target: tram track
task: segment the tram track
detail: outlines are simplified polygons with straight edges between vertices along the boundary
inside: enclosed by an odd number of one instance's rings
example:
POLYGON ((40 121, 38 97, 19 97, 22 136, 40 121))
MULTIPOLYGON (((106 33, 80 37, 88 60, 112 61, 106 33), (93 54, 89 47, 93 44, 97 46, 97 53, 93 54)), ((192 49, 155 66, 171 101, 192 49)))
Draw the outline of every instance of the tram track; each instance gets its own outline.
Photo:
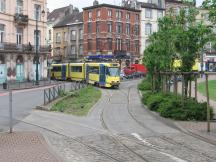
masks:
MULTIPOLYGON (((204 157, 210 159, 208 160, 212 160, 216 161, 216 158, 208 156, 208 155, 196 150, 189 146, 187 146, 184 144, 182 144, 166 136, 162 135, 161 137, 161 135, 158 137, 165 141, 174 145, 177 146, 183 147, 189 150, 197 153, 204 157)), ((145 126, 143 123, 136 119, 136 118, 130 110, 130 92, 132 87, 131 85, 128 89, 127 93, 123 92, 125 91, 119 90, 127 96, 127 102, 128 100, 127 108, 128 112, 135 122, 139 125, 145 129, 146 129, 154 133, 156 133, 155 131, 145 126)), ((201 140, 205 142, 213 145, 216 146, 216 144, 211 142, 210 140, 206 140, 206 139, 204 140, 201 138, 194 135, 194 134, 181 131, 183 134, 191 136, 194 138, 201 140)))

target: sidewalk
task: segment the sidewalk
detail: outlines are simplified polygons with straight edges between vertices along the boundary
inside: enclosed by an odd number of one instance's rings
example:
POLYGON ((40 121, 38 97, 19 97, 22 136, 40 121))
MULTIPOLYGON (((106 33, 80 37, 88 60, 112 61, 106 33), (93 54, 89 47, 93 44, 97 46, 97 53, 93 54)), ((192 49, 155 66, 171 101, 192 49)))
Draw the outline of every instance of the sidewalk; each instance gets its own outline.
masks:
POLYGON ((180 122, 175 122, 176 125, 184 132, 189 133, 196 137, 200 138, 205 141, 209 142, 215 145, 216 145, 216 122, 211 122, 210 125, 210 132, 207 132, 207 122, 201 122, 185 121, 178 121, 180 122))
POLYGON ((58 157, 56 155, 49 147, 44 139, 41 134, 34 132, 17 132, 12 134, 6 133, 0 133, 0 162, 61 162, 62 160, 58 157))

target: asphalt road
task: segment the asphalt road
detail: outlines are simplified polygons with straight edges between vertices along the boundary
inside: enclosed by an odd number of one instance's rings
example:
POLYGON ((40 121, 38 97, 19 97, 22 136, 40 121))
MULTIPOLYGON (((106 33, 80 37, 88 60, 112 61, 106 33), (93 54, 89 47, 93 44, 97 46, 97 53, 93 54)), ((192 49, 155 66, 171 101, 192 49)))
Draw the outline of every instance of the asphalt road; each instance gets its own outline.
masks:
MULTIPOLYGON (((37 106, 42 105, 44 101, 43 94, 44 89, 46 88, 53 87, 53 84, 52 86, 40 87, 41 88, 30 89, 16 90, 12 91, 12 100, 13 112, 14 124, 15 124, 30 114, 33 109, 37 106)), ((0 95, 0 130, 7 130, 9 127, 9 93, 7 92, 1 92, 0 95)), ((69 89, 71 83, 67 83, 66 85, 66 89, 69 89)))
POLYGON ((66 161, 70 162, 74 161, 81 162, 111 162, 115 161, 122 162, 140 162, 144 161, 151 162, 184 162, 188 161, 201 162, 212 162, 216 161, 216 146, 187 135, 181 132, 172 125, 172 123, 162 120, 145 109, 141 103, 137 89, 138 80, 122 83, 119 90, 102 89, 102 97, 96 105, 92 109, 90 113, 85 117, 78 117, 59 113, 39 111, 33 111, 21 122, 15 126, 15 130, 19 130, 38 131, 42 133, 48 142, 61 157, 66 161))

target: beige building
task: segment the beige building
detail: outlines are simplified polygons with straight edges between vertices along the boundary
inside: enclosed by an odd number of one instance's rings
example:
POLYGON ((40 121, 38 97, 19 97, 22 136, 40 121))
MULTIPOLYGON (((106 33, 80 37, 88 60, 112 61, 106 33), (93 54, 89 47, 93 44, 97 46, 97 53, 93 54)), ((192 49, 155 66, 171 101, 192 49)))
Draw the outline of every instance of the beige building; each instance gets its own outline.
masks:
MULTIPOLYGON (((202 53, 200 57, 201 63, 200 69, 198 70, 202 70, 201 69, 205 71, 212 71, 216 72, 216 50, 213 46, 213 44, 212 42, 208 42, 204 47, 202 53)), ((196 20, 197 22, 201 22, 208 26, 211 26, 214 33, 215 35, 216 33, 216 26, 212 24, 209 20, 209 11, 198 7, 199 13, 196 18, 196 20)))
POLYGON ((36 35, 38 35, 39 65, 39 78, 41 79, 47 77, 47 55, 50 53, 48 48, 45 45, 45 35, 46 31, 47 11, 46 0, 0 0, 0 84, 6 81, 15 80, 21 81, 30 80, 34 80, 36 76, 36 59, 35 55, 36 47, 36 35), (36 17, 38 21, 38 34, 36 34, 36 17))

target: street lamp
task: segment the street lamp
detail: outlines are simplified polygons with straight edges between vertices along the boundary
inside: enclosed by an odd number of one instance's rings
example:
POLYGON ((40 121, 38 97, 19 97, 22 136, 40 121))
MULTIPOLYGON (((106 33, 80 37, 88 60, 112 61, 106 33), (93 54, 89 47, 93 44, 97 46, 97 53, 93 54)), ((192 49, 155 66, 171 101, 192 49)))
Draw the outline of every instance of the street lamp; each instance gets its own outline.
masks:
MULTIPOLYGON (((36 29, 35 33, 36 37, 36 83, 34 84, 39 85, 39 71, 38 67, 39 63, 39 46, 38 48, 39 44, 39 33, 38 26, 39 12, 40 6, 38 5, 36 9, 36 29)), ((42 13, 42 17, 44 17, 45 13, 44 9, 41 13, 42 13)))

